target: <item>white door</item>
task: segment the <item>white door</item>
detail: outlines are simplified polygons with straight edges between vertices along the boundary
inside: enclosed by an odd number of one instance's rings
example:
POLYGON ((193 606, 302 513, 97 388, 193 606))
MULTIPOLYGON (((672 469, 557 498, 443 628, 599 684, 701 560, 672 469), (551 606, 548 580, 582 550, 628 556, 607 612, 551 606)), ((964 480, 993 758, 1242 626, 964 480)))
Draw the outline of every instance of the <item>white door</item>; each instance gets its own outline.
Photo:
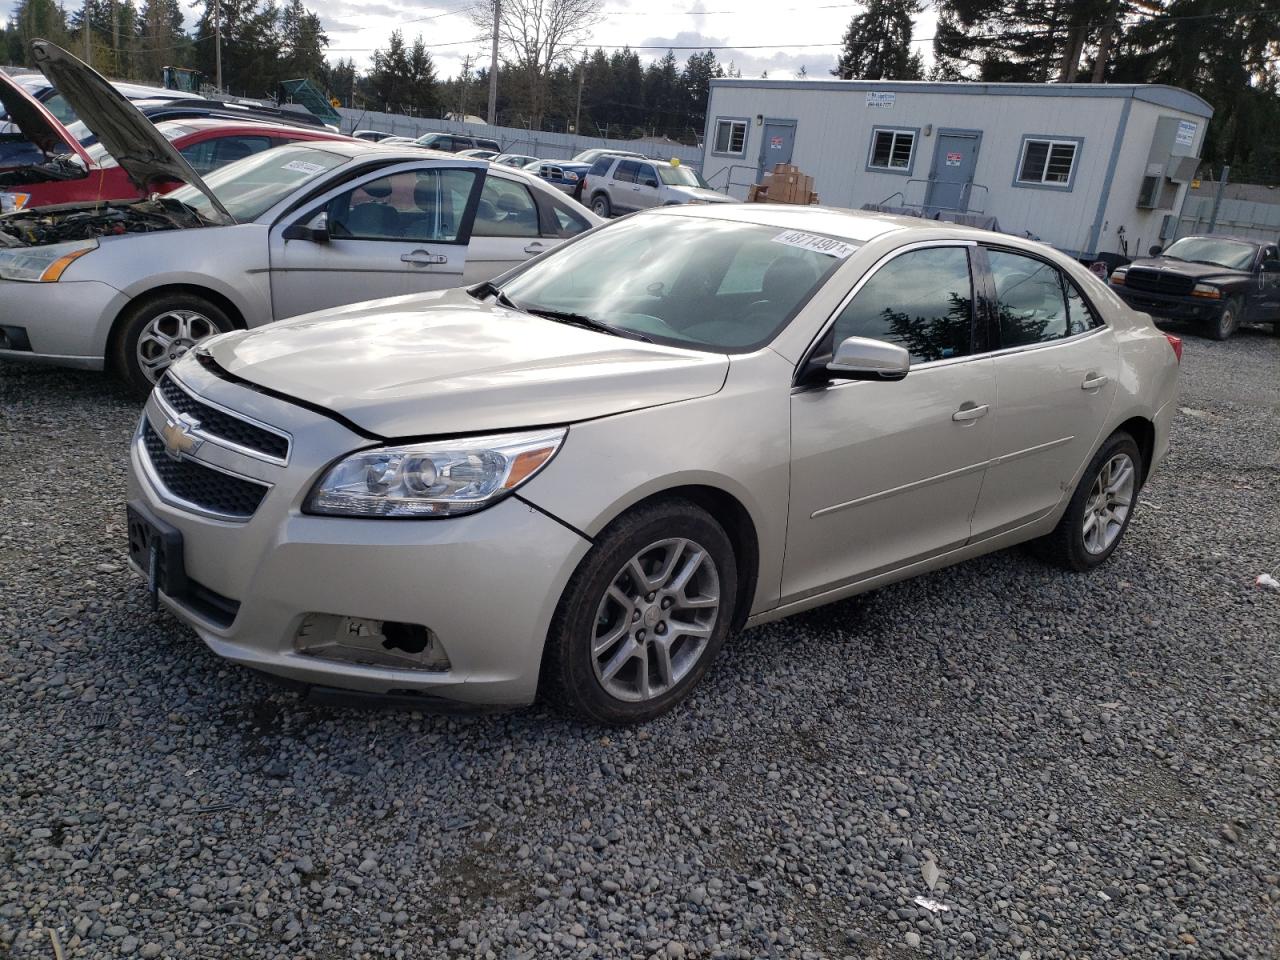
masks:
POLYGON ((366 176, 329 193, 277 223, 271 231, 271 278, 273 311, 276 319, 359 301, 456 286, 464 282, 469 236, 483 177, 482 165, 456 166, 432 160, 366 176), (289 239, 291 226, 317 224, 322 218, 326 232, 318 239, 289 239))
POLYGON ((528 187, 516 181, 489 174, 483 186, 473 225, 468 251, 464 282, 470 284, 493 278, 562 242, 557 225, 543 225, 540 221, 538 206, 528 187))
POLYGON ((998 400, 994 413, 991 459, 974 519, 974 538, 992 536, 1042 517, 1072 493, 1076 476, 1096 450, 1114 398, 1120 367, 1117 343, 1112 330, 1103 324, 1074 283, 1049 262, 1010 250, 987 249, 996 315, 993 348, 998 400))
POLYGON ((912 370, 898 382, 835 381, 820 387, 798 389, 792 396, 792 477, 782 595, 783 603, 871 577, 962 545, 970 536, 970 518, 978 499, 991 440, 991 416, 997 394, 992 359, 973 355, 974 296, 969 263, 972 244, 922 247, 899 254, 878 268, 853 294, 818 349, 825 352, 850 335, 902 344, 912 354, 912 370))

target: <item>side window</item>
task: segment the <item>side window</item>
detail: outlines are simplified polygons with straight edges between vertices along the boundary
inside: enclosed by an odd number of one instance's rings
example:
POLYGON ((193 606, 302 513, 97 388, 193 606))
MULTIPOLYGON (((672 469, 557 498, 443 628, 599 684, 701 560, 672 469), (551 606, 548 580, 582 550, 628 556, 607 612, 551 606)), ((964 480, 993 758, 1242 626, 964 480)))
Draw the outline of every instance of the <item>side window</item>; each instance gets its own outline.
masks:
POLYGON ((1075 284, 1068 278, 1063 275, 1062 280, 1066 292, 1068 315, 1068 337, 1102 326, 1102 322, 1090 307, 1075 284))
POLYGON ((606 156, 596 159, 587 174, 594 177, 604 176, 607 173, 615 158, 606 156))
POLYGON ((233 162, 271 148, 271 142, 267 137, 251 136, 231 136, 227 137, 209 139, 182 149, 181 153, 198 173, 203 174, 233 162))
POLYGON ((634 160, 620 160, 614 172, 613 179, 618 182, 633 183, 637 180, 636 174, 641 166, 634 160))
POLYGON ((1262 262, 1264 262, 1280 260, 1280 249, 1275 246, 1268 246, 1264 248, 1262 256, 1262 262))
POLYGON ((636 177, 636 182, 642 185, 655 187, 659 184, 656 169, 649 165, 640 165, 636 177))
POLYGON ((1002 250, 987 250, 995 285, 1001 347, 1008 347, 1047 342, 1068 336, 1070 328, 1061 277, 1057 269, 1040 260, 1002 250))
POLYGON ((536 205, 528 189, 522 185, 500 178, 491 176, 486 178, 482 191, 473 227, 473 237, 539 237, 539 223, 536 205))
POLYGON ((477 172, 472 170, 429 169, 390 174, 356 187, 331 200, 327 209, 330 234, 335 238, 377 240, 456 242, 477 172))
POLYGON ((553 206, 559 236, 574 236, 590 228, 590 224, 582 217, 573 211, 558 205, 553 206))
POLYGON ((967 355, 971 352, 973 301, 968 252, 965 247, 939 247, 910 251, 895 258, 876 272, 838 316, 834 326, 835 344, 850 336, 865 337, 897 344, 907 349, 916 364, 967 355))

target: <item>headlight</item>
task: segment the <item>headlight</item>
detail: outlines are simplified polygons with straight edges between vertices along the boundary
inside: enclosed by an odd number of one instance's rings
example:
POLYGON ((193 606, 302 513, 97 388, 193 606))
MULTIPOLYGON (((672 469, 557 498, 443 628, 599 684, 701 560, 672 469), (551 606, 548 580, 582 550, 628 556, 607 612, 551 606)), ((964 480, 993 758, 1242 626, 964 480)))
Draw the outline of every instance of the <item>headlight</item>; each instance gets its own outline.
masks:
POLYGON ((99 243, 95 238, 81 241, 40 246, 0 249, 0 279, 31 282, 56 282, 73 261, 97 248, 99 243))
POLYGON ((1127 273, 1127 268, 1121 267, 1113 271, 1110 276, 1109 279, 1111 283, 1115 284, 1124 285, 1127 273))
POLYGON ((1222 295, 1222 291, 1218 288, 1210 284, 1204 283, 1196 283, 1191 294, 1195 297, 1213 299, 1221 299, 1222 295))
POLYGON ((499 501, 537 473, 555 455, 568 431, 564 428, 512 434, 471 437, 402 446, 376 448, 353 454, 330 468, 308 497, 306 511, 318 514, 359 517, 448 517, 477 511, 499 501))

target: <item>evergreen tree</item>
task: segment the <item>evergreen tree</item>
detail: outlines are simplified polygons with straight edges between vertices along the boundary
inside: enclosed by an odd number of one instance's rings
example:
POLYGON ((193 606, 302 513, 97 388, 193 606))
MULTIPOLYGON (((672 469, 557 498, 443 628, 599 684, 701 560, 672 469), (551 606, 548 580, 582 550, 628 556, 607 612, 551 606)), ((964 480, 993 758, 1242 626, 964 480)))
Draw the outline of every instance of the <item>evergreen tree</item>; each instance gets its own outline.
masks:
POLYGON ((52 0, 19 0, 13 10, 10 25, 6 32, 12 36, 7 41, 14 55, 9 58, 14 65, 31 65, 27 51, 30 40, 42 38, 64 46, 68 43, 67 19, 62 8, 52 0))
POLYGON ((700 132, 705 128, 706 112, 710 96, 710 86, 712 79, 723 76, 723 71, 714 52, 708 49, 703 53, 696 53, 689 56, 682 73, 682 82, 684 97, 684 109, 689 127, 700 132))
POLYGON ((318 15, 306 9, 301 0, 289 0, 281 14, 280 36, 283 46, 280 52, 285 79, 305 78, 315 80, 322 80, 325 68, 324 51, 329 42, 323 30, 318 15))
POLYGON ((831 74, 842 79, 893 80, 916 80, 923 78, 923 62, 919 53, 912 50, 913 17, 920 9, 918 0, 869 0, 866 11, 852 18, 843 39, 843 49, 831 74))

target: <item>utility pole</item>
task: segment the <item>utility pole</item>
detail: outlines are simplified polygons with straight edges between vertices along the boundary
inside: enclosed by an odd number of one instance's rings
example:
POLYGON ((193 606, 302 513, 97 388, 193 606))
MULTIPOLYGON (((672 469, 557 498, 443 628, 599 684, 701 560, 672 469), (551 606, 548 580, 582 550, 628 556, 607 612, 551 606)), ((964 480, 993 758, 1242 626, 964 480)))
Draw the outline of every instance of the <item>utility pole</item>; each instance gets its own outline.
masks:
POLYGON ((470 75, 473 59, 471 55, 467 54, 464 58, 461 71, 459 113, 464 118, 467 116, 466 111, 469 88, 470 75))
POLYGON ((86 64, 91 65, 91 12, 89 0, 84 0, 82 19, 82 30, 84 34, 84 59, 86 64))
POLYGON ((581 104, 584 84, 586 55, 585 52, 583 58, 579 65, 579 81, 575 114, 574 131, 575 135, 580 134, 580 120, 581 104))
POLYGON ((221 40, 220 0, 215 0, 214 7, 215 31, 215 85, 220 93, 223 87, 221 40))
POLYGON ((110 9, 112 24, 113 60, 113 69, 116 76, 120 76, 119 49, 119 18, 116 0, 111 0, 110 9))
POLYGON ((1225 189, 1229 179, 1230 167, 1225 165, 1223 166, 1220 178, 1217 191, 1215 195, 1208 229, 1208 233, 1212 234, 1216 228, 1220 209, 1225 189))
POLYGON ((500 0, 494 0, 493 9, 493 28, 489 83, 489 91, 487 121, 489 125, 496 125, 499 35, 501 12, 500 0))

